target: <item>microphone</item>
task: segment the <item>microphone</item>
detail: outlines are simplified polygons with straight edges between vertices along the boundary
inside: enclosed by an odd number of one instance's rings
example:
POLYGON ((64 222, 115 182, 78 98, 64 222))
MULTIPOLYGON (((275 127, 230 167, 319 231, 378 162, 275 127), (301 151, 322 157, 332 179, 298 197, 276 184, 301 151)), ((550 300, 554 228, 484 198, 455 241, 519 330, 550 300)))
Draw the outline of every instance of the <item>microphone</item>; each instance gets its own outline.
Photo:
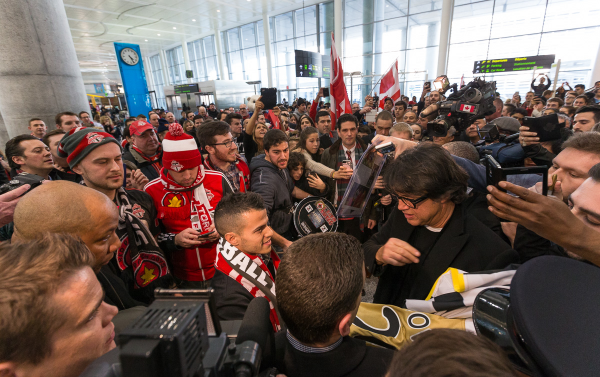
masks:
POLYGON ((270 320, 270 306, 268 300, 262 297, 256 297, 249 304, 246 311, 236 339, 236 344, 239 345, 246 341, 252 341, 258 344, 262 353, 262 366, 271 366, 274 364, 275 352, 274 348, 275 344, 273 327, 270 320))

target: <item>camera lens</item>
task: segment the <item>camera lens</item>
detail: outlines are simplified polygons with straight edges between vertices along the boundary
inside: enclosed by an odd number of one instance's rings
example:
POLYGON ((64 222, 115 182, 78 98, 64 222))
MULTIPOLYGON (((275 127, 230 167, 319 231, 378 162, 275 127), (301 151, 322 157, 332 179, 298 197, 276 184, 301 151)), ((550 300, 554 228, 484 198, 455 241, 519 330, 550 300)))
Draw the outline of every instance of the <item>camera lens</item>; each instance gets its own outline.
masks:
POLYGON ((481 100, 482 96, 481 92, 478 89, 474 88, 469 88, 464 94, 464 99, 468 102, 477 103, 481 100))

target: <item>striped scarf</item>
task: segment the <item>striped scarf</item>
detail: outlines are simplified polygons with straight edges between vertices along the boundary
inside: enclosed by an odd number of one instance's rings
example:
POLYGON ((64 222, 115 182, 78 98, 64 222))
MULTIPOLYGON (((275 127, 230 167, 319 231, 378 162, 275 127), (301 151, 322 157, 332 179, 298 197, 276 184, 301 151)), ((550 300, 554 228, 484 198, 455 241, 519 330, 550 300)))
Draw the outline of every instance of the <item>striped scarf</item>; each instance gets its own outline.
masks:
MULTIPOLYGON (((217 255, 215 268, 235 280, 240 284, 254 297, 263 297, 269 301, 270 311, 270 319, 275 333, 281 329, 276 309, 275 286, 275 277, 272 275, 267 266, 259 255, 250 255, 241 251, 229 243, 222 237, 217 244, 217 255), (258 286, 253 282, 257 282, 261 285, 258 286)), ((278 267, 280 260, 276 253, 272 250, 270 256, 276 271, 278 267)))

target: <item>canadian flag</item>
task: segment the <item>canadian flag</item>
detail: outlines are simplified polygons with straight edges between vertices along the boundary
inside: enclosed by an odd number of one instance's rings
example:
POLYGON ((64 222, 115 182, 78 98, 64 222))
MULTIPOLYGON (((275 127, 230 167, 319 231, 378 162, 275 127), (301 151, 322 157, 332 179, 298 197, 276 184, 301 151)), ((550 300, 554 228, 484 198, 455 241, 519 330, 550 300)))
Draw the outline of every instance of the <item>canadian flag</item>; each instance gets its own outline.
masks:
POLYGON ((394 103, 401 97, 398 74, 398 61, 397 58, 395 62, 390 69, 382 78, 380 84, 380 95, 379 108, 384 108, 385 100, 388 97, 392 99, 394 103))
POLYGON ((335 115, 336 119, 340 117, 343 114, 348 113, 352 114, 351 106, 346 89, 345 83, 343 77, 343 71, 341 61, 338 55, 335 46, 334 35, 332 31, 331 36, 331 60, 332 74, 330 82, 330 98, 331 108, 335 115))

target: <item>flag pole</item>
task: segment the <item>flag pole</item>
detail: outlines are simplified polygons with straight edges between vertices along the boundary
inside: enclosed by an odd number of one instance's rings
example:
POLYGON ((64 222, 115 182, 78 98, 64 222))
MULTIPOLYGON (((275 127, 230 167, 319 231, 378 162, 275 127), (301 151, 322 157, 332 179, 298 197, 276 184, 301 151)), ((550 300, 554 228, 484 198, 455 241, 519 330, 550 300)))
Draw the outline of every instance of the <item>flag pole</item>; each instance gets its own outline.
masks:
POLYGON ((376 84, 372 86, 371 92, 369 93, 369 97, 372 94, 374 89, 379 83, 382 79, 386 72, 387 73, 389 71, 398 60, 398 58, 396 58, 394 62, 389 66, 387 70, 385 70, 385 73, 381 75, 380 79, 378 80, 376 84))

